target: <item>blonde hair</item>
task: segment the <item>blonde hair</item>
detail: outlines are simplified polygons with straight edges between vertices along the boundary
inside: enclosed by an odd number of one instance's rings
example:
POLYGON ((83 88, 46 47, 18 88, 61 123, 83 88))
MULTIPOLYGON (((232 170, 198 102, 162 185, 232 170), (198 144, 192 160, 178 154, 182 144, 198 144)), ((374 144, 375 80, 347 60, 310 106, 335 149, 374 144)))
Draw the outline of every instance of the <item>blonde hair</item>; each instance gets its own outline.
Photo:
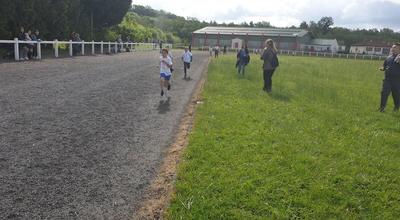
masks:
POLYGON ((272 39, 268 39, 265 41, 266 49, 270 48, 274 51, 273 52, 277 53, 277 51, 278 51, 274 42, 272 39))

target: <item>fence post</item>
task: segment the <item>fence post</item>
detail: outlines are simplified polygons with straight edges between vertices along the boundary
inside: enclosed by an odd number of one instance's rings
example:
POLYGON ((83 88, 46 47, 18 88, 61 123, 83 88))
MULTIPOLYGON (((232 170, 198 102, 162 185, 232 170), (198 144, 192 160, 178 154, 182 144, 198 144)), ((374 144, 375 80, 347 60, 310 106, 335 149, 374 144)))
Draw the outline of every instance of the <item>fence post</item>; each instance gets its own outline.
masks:
POLYGON ((108 42, 108 53, 111 54, 111 42, 108 42))
POLYGON ((371 55, 370 59, 371 57, 371 60, 373 60, 373 56, 371 55))
POLYGON ((334 55, 334 54, 332 51, 331 56, 332 59, 334 55))
POLYGON ((56 39, 55 38, 54 42, 53 46, 54 44, 55 53, 55 57, 58 58, 59 57, 58 44, 58 40, 56 39))
POLYGON ((100 52, 102 55, 104 52, 104 44, 102 40, 100 44, 101 45, 100 52))
POLYGON ((118 53, 118 43, 116 41, 114 45, 115 47, 114 51, 115 49, 115 51, 113 52, 118 53))
POLYGON ((69 54, 72 58, 73 54, 73 47, 72 40, 70 40, 69 43, 69 54))
POLYGON ((349 59, 349 54, 347 54, 347 59, 349 59))
POLYGON ((39 40, 37 43, 37 59, 41 60, 40 59, 42 58, 41 53, 41 43, 39 40))
POLYGON ((14 38, 15 43, 14 44, 14 51, 15 61, 19 61, 19 42, 18 38, 14 38))
POLYGON ((92 41, 92 55, 96 54, 95 53, 95 45, 93 39, 92 41))
POLYGON ((131 52, 133 52, 133 43, 130 43, 131 52))
POLYGON ((81 48, 81 54, 84 55, 85 53, 85 43, 86 42, 82 41, 81 48))

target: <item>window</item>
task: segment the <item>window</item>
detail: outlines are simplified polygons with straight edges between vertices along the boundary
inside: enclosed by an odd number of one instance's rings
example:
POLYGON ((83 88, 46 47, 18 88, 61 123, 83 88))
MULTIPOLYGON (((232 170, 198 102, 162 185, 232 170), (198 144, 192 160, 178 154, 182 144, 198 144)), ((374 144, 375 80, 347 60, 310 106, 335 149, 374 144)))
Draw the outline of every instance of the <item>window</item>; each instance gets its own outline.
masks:
POLYGON ((373 51, 373 47, 368 47, 367 46, 366 51, 370 52, 373 51))
POLYGON ((374 50, 374 52, 381 52, 382 50, 383 49, 379 47, 375 47, 374 50))

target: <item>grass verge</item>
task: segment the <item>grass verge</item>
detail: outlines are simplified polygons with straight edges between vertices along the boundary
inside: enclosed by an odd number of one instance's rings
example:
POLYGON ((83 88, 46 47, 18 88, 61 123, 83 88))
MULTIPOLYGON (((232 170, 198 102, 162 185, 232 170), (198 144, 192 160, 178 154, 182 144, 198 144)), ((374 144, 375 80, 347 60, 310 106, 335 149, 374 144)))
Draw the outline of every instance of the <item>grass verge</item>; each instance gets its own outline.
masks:
MULTIPOLYGON (((198 108, 195 127, 190 137, 190 141, 179 170, 175 194, 167 214, 170 219, 295 219, 299 218, 324 219, 357 219, 361 218, 384 219, 400 219, 400 114, 389 112, 381 114, 377 112, 382 75, 376 71, 382 62, 316 58, 286 57, 282 56, 280 60, 281 66, 273 78, 273 92, 271 96, 262 91, 261 62, 254 56, 245 76, 238 76, 234 68, 234 57, 226 56, 212 61, 209 68, 208 79, 203 96, 204 104, 198 108)), ((394 106, 391 99, 388 110, 394 106)))

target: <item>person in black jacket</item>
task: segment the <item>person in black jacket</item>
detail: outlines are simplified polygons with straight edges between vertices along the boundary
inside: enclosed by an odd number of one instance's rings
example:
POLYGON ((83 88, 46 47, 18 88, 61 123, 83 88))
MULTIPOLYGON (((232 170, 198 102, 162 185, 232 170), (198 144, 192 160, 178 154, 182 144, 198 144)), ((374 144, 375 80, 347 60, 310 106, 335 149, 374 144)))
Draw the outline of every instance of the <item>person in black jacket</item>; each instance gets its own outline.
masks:
POLYGON ((263 69, 264 85, 263 90, 269 93, 271 93, 272 89, 272 77, 275 70, 279 65, 279 62, 277 56, 277 52, 278 52, 274 42, 271 38, 265 41, 266 46, 262 55, 261 56, 261 60, 264 60, 263 69))
MULTIPOLYGON (((28 58, 27 56, 28 48, 26 44, 19 44, 19 50, 20 60, 27 60, 28 58)), ((18 35, 18 40, 21 41, 25 41, 26 35, 25 36, 25 31, 24 27, 20 27, 20 31, 18 35)))
POLYGON ((383 67, 380 68, 380 70, 385 72, 385 78, 383 82, 381 94, 381 104, 379 110, 380 112, 384 112, 390 92, 392 95, 395 107, 394 106, 394 111, 399 111, 400 105, 400 43, 397 43, 392 46, 391 50, 391 54, 384 62, 383 67))

